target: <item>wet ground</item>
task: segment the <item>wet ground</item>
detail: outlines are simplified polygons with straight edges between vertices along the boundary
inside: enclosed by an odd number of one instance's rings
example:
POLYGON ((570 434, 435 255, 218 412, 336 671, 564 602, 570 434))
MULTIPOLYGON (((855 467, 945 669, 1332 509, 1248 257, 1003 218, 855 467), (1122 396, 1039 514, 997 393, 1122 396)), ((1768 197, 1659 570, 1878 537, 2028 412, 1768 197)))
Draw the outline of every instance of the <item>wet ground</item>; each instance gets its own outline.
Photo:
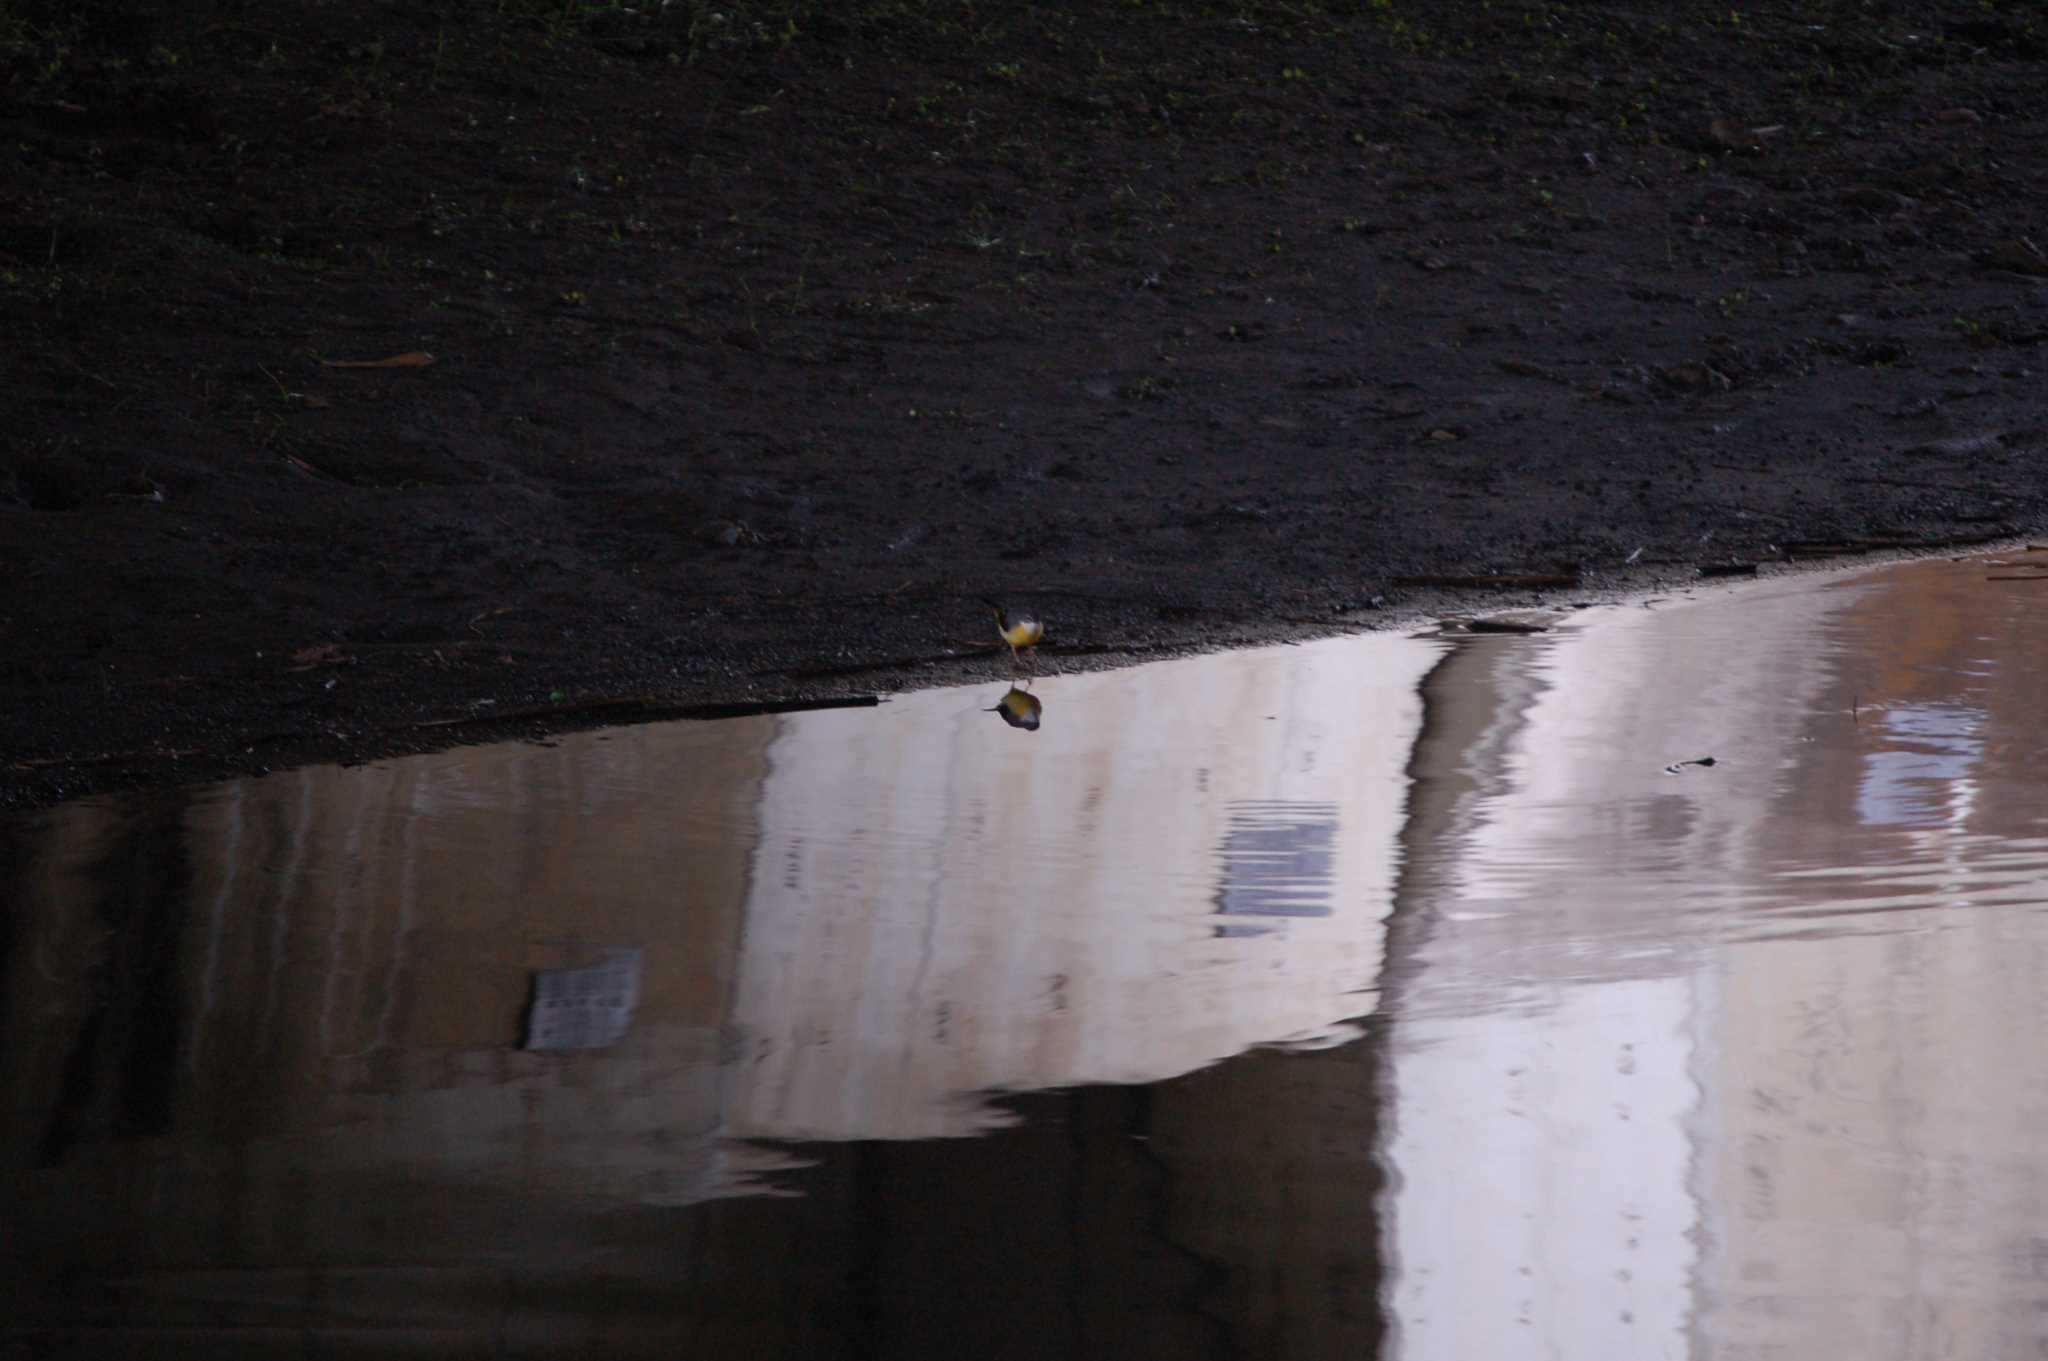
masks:
POLYGON ((1035 680, 1036 732, 1002 721, 1007 680, 904 696, 878 709, 640 727, 75 804, 0 825, 0 1091, 6 1092, 0 1335, 30 1355, 605 1355, 926 1357, 2021 1356, 2048 1341, 2048 1159, 2036 1134, 2048 1112, 2048 862, 2046 565, 2020 552, 1849 576, 1771 580, 1560 615, 1544 634, 1370 636, 1035 680))
POLYGON ((868 0, 501 0, 497 3, 6 0, 0 12, 0 662, 0 808, 730 703, 916 689, 972 677, 992 595, 1041 611, 1069 665, 1260 642, 1437 613, 1468 598, 1581 600, 1752 561, 2003 539, 2046 524, 2048 21, 2036 0, 1770 0, 1733 6, 1504 0, 967 5, 868 0))

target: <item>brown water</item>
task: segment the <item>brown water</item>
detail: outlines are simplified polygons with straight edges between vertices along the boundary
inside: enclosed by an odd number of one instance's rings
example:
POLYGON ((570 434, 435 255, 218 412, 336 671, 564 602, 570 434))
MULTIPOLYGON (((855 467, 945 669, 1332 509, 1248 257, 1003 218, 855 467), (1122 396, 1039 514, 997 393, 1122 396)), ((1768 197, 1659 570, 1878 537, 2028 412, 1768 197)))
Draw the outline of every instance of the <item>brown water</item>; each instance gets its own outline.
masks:
POLYGON ((640 728, 71 806, 0 830, 0 1335, 31 1355, 644 1355, 703 1357, 2034 1357, 2048 1335, 2048 584, 1975 560, 1755 585, 1583 614, 1541 638, 1355 639, 1038 681, 1036 733, 992 715, 1005 683, 905 696, 879 709, 640 728))

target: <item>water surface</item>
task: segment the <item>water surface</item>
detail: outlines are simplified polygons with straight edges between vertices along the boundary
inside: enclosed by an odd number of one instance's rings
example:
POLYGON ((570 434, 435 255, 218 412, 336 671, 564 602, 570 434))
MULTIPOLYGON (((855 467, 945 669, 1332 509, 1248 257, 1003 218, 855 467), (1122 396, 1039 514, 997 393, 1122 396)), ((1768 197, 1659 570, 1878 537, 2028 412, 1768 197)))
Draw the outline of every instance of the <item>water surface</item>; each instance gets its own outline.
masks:
POLYGON ((851 710, 630 729, 67 806, 0 831, 0 1158, 0 1331, 58 1353, 818 1356, 2034 1356, 2048 1333, 2048 1002, 2048 781, 2043 780, 2048 587, 1974 560, 1748 586, 1585 613, 1542 637, 1360 638, 1036 681, 1037 732, 1000 722, 1004 680, 851 710))

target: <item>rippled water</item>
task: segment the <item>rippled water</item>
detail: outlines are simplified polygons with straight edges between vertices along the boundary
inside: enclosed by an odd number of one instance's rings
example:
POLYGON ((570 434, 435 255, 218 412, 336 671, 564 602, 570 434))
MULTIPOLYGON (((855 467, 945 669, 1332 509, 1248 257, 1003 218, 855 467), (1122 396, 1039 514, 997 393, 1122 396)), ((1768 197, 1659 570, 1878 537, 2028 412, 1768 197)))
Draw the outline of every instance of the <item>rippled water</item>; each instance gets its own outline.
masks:
POLYGON ((71 806, 0 828, 1 1335, 42 1354, 1334 1357, 2021 1356, 2048 1349, 2048 969, 2048 576, 1977 560, 1752 585, 1593 611, 1542 637, 1360 638, 1038 681, 1036 732, 994 715, 1007 683, 902 696, 879 709, 638 728, 71 806))

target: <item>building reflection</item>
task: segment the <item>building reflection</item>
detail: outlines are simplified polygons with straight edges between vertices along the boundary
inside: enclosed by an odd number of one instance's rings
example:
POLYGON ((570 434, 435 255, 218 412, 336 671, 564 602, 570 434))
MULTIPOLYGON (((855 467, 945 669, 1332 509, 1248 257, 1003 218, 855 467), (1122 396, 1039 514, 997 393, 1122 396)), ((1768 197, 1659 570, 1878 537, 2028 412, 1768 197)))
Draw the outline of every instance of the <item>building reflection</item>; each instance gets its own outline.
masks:
POLYGON ((2040 812, 2047 642, 2021 586, 1990 591, 1973 564, 1924 564, 1849 585, 1758 584, 1656 611, 1612 611, 1543 638, 1348 642, 1042 682, 1060 717, 1026 739, 988 722, 985 690, 911 695, 882 709, 623 731, 74 807, 0 832, 0 1081, 9 1116, 0 1130, 0 1337, 55 1353, 1123 1357, 2022 1355, 2038 1340, 2044 1285, 2040 978, 2048 962, 2048 828, 2040 812), (628 966, 630 1018, 616 1044, 529 1052, 533 979, 628 966))
POLYGON ((331 1350, 399 1344, 668 1350, 681 1327, 705 1338, 706 1355, 834 1355, 883 1334, 939 1349, 965 1336, 964 1299, 1013 1300, 974 1327, 1009 1339, 987 1354, 1061 1355, 1115 1336, 1157 1348, 1305 1326, 1298 1280, 1348 1278, 1369 1301, 1369 1183, 1343 1202, 1272 1180, 1290 1142, 1324 1139, 1275 1105, 1310 1069, 1253 1059, 1225 1084, 1040 1098, 1058 1113, 987 1141, 875 1142, 994 1131, 1016 1116, 989 1094, 1176 1077, 1261 1043, 1318 1043, 1371 1009, 1420 675, 1436 648, 1392 638, 1373 650, 1290 649, 1187 668, 1162 691, 1119 674, 1062 681, 1062 723, 1025 746, 990 739, 960 691, 909 697, 883 711, 633 730, 235 784, 192 797, 69 807, 18 836, 1 1029, 13 1274, 0 1304, 14 1319, 118 1329, 127 1343, 259 1342, 274 1327, 331 1350), (622 946, 638 951, 638 1004, 624 1040, 601 1051, 541 1054, 517 1048, 534 974, 591 965, 622 946), (1286 874, 1290 914, 1250 913, 1279 883, 1248 868, 1245 816, 1308 808, 1314 846, 1286 874), (1312 1200, 1346 1217, 1323 1234, 1271 1216, 1312 1200), (1218 935, 1218 907, 1275 928, 1254 938, 1218 935))
POLYGON ((1319 1040, 1345 1019, 1370 1012, 1394 881, 1407 758, 1421 715, 1414 685, 1439 652, 1431 643, 1395 638, 1272 651, 1059 681, 1062 721, 1023 742, 994 741, 955 691, 907 696, 890 704, 886 725, 870 715, 819 714, 778 734, 759 804, 759 839, 730 1023, 738 1061, 726 1110, 732 1134, 777 1139, 909 1138, 969 1134, 1008 1119, 976 1094, 1173 1078, 1263 1043, 1319 1040), (1253 857, 1253 837, 1304 836, 1315 837, 1313 856, 1283 867, 1272 847, 1253 857), (1276 916, 1274 867, 1286 868, 1293 911, 1276 916), (1228 923, 1261 925, 1260 933, 1218 931, 1228 923), (1382 702, 1358 704, 1361 686, 1382 702))
POLYGON ((1733 1354, 2012 1355, 2031 1347, 2047 1290, 2026 1272, 2046 1204, 2027 1136, 2047 1095, 2033 1048, 2045 1028, 2030 981, 2048 961, 2048 854, 2030 751, 2047 715, 2036 676, 2045 635, 2017 627, 2019 598, 1985 588, 1980 564, 1923 564, 1840 586, 1754 587, 1633 619, 1603 619, 1531 658, 1462 654, 1460 681, 1434 688, 1431 733, 1461 732, 1441 753, 1424 741, 1409 835, 1438 848, 1433 868, 1406 879, 1390 945, 1387 1160, 1397 1173, 1384 1216, 1396 1354, 1407 1357, 1733 1354), (1710 753, 1716 765, 1665 773, 1667 760, 1710 753))
POLYGON ((2040 773, 2048 724, 2048 631, 2041 627, 2039 586, 1992 582, 1982 561, 1920 563, 1855 596, 1836 633, 1846 644, 1812 707, 1812 753, 1783 791, 1758 847, 1782 887, 1768 925, 1726 951, 1716 971, 1718 1050, 1702 1075, 1700 1192, 1711 1208, 1701 1325, 1732 1349, 1840 1350, 1877 1358, 2031 1355, 2048 1335, 2048 1192, 2038 1132, 2048 1111, 2048 1070, 2041 1057, 2048 1013, 2038 982, 2048 968, 2048 839, 2040 773))

